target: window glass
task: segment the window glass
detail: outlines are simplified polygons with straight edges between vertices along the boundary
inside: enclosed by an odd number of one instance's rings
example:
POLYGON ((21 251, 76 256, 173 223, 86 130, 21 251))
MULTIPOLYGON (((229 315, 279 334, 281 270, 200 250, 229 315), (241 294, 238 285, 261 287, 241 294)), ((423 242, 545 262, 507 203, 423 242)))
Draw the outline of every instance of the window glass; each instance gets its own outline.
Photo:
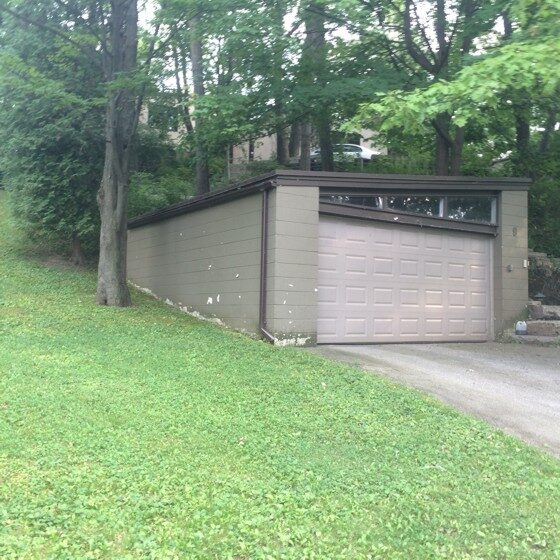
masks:
POLYGON ((492 209, 493 203, 493 197, 487 196, 466 196, 460 197, 454 196, 447 199, 447 217, 453 219, 489 223, 493 222, 493 213, 492 209))
POLYGON ((451 196, 423 195, 392 195, 382 196, 370 194, 361 195, 355 194, 330 194, 320 196, 321 201, 362 207, 372 209, 384 209, 419 214, 427 216, 446 218, 461 221, 469 221, 488 224, 495 223, 495 197, 482 195, 451 196))
POLYGON ((326 202, 359 206, 370 208, 381 208, 380 196, 373 196, 337 195, 321 195, 319 200, 326 202))
POLYGON ((430 216, 439 216, 440 208, 440 197, 430 196, 413 196, 404 195, 400 196, 387 196, 387 207, 390 209, 422 214, 430 216))

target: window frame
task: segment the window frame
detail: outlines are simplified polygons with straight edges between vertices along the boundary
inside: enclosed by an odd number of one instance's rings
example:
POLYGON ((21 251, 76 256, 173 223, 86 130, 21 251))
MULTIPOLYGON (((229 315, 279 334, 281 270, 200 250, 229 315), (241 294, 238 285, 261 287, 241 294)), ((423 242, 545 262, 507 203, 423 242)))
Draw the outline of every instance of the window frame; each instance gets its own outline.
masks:
POLYGON ((387 191, 380 193, 364 193, 348 190, 342 191, 335 192, 320 193, 319 198, 319 202, 365 210, 389 212, 396 215, 400 214, 408 216, 412 216, 439 219, 459 223, 494 226, 498 225, 498 200, 499 194, 494 192, 488 193, 476 192, 478 193, 450 192, 443 193, 430 191, 420 192, 395 191, 394 193, 387 193, 387 191), (491 202, 491 221, 468 220, 455 218, 448 216, 448 202, 449 198, 460 198, 458 197, 489 198, 491 202), (428 197, 439 198, 439 211, 438 215, 433 215, 390 208, 386 200, 391 196, 395 196, 428 197), (332 201, 326 199, 334 196, 352 196, 364 198, 370 196, 378 199, 378 207, 363 205, 332 201))

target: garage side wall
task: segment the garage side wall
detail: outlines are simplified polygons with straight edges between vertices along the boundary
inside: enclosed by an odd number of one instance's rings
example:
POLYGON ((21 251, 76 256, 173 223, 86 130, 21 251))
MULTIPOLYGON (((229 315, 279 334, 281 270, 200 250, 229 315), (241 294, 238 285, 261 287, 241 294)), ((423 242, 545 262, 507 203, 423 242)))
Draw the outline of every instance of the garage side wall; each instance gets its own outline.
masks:
POLYGON ((226 324, 234 328, 254 333, 258 332, 261 225, 261 194, 255 194, 246 197, 137 228, 129 230, 128 253, 128 277, 133 283, 190 312, 196 312, 208 318, 218 318, 226 324))
POLYGON ((500 199, 499 233, 495 241, 494 262, 494 305, 496 321, 495 325, 497 333, 513 328, 515 321, 526 311, 528 299, 528 269, 526 268, 528 256, 528 193, 523 191, 502 191, 500 199))
POLYGON ((267 265, 268 269, 267 298, 267 328, 278 340, 280 344, 311 345, 316 343, 317 329, 317 287, 319 196, 319 189, 314 187, 279 186, 271 192, 269 203, 269 236, 267 265))

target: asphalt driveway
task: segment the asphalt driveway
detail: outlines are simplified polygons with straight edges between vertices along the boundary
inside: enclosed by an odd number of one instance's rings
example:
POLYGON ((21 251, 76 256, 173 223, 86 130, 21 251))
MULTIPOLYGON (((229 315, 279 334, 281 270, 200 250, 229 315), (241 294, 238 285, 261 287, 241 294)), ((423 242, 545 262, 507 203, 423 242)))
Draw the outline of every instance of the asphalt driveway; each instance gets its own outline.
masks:
POLYGON ((560 348, 510 344, 489 343, 479 344, 464 343, 458 344, 338 345, 320 345, 313 350, 328 358, 357 365, 428 393, 456 408, 481 418, 511 434, 515 435, 560 457, 560 348))

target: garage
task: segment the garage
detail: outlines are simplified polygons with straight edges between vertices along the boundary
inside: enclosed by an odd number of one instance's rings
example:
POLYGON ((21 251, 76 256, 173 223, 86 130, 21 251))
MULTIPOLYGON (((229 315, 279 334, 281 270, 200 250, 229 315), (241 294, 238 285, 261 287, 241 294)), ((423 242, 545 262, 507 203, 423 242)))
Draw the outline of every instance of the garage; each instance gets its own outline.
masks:
POLYGON ((528 300, 527 193, 531 181, 522 178, 377 175, 362 173, 333 173, 279 170, 137 217, 129 222, 127 270, 131 283, 187 313, 281 345, 348 344, 416 342, 487 341, 512 328, 526 310, 528 300))
POLYGON ((319 221, 318 280, 318 343, 363 343, 465 341, 485 341, 492 338, 492 238, 488 235, 389 223, 371 222, 322 215, 319 221))

